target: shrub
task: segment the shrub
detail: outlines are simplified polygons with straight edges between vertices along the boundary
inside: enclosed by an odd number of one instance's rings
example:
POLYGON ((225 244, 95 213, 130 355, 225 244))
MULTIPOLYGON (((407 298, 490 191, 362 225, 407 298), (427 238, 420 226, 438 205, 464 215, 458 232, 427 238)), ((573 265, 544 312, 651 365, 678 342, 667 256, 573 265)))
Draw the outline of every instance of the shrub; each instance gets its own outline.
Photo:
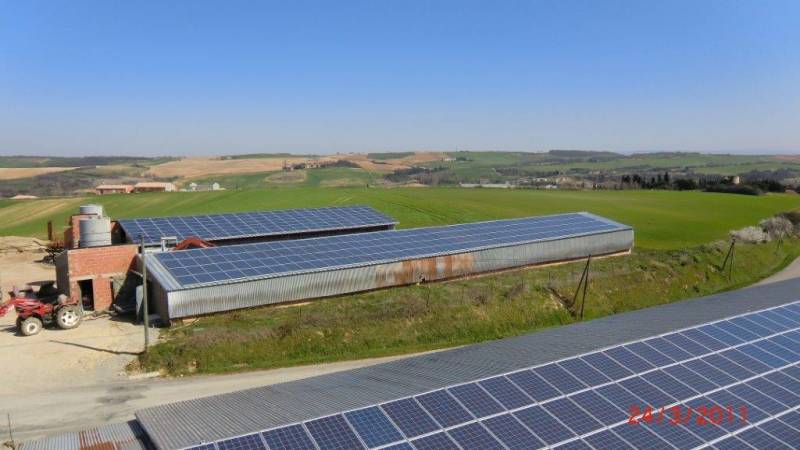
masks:
POLYGON ((759 225, 766 234, 772 239, 781 239, 792 236, 795 232, 793 223, 784 217, 776 216, 761 221, 759 225))
POLYGON ((734 185, 714 184, 706 187, 705 190, 707 192, 728 193, 732 194, 751 195, 756 196, 762 194, 762 191, 754 187, 743 185, 734 185))
POLYGON ((746 243, 754 243, 769 242, 770 237, 762 228, 754 226, 749 226, 742 229, 731 231, 730 236, 735 240, 746 243))

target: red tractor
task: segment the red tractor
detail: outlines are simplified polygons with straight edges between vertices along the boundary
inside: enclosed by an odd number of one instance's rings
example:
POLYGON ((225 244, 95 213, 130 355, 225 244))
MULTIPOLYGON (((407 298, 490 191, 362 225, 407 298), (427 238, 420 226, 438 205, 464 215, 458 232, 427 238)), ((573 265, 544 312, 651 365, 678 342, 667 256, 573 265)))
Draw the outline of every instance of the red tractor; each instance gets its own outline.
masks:
POLYGON ((62 295, 38 296, 32 290, 20 291, 15 290, 11 293, 11 300, 0 305, 0 317, 4 316, 13 308, 17 311, 16 327, 23 336, 31 336, 39 333, 43 327, 55 323, 60 329, 69 329, 76 328, 83 319, 83 310, 81 304, 62 295))

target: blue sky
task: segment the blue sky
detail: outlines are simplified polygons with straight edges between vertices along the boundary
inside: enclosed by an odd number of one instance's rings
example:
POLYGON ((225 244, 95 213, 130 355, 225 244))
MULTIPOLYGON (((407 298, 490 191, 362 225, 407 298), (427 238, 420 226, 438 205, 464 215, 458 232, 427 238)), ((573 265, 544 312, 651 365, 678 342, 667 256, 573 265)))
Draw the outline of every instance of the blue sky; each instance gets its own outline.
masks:
POLYGON ((603 149, 627 152, 665 150, 795 153, 800 152, 800 1, 584 1, 564 0, 542 1, 265 1, 0 1, 0 154, 80 155, 85 154, 190 155, 256 152, 313 152, 432 150, 499 150, 542 151, 553 148, 603 149))

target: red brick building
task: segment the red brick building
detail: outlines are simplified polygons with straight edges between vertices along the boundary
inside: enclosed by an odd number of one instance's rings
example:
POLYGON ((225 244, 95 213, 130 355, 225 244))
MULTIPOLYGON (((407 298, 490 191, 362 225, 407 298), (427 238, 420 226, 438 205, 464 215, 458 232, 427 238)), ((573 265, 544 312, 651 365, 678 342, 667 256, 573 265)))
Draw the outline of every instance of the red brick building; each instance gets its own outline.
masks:
POLYGON ((85 308, 100 311, 108 309, 119 292, 115 292, 114 285, 115 278, 121 284, 130 271, 134 266, 139 247, 133 244, 100 247, 76 248, 64 251, 56 259, 57 283, 60 291, 72 299, 77 300, 83 299, 85 308))

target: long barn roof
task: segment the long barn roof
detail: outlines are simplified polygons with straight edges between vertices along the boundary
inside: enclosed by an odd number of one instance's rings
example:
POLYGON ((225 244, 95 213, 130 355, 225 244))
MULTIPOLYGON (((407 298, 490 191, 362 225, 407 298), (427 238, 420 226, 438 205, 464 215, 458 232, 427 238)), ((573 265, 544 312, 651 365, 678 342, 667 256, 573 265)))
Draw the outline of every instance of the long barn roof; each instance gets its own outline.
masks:
POLYGON ((120 219, 119 223, 125 233, 132 242, 138 242, 143 235, 147 245, 158 244, 163 237, 176 237, 179 241, 191 236, 210 241, 264 237, 285 236, 289 237, 303 234, 342 231, 394 226, 398 222, 369 206, 358 205, 352 206, 280 210, 204 215, 120 219))
POLYGON ((153 273, 163 274, 161 283, 169 291, 290 275, 380 264, 468 252, 545 241, 631 230, 628 226, 586 212, 443 226, 323 237, 310 239, 277 241, 174 252, 160 253, 147 260, 153 273))

